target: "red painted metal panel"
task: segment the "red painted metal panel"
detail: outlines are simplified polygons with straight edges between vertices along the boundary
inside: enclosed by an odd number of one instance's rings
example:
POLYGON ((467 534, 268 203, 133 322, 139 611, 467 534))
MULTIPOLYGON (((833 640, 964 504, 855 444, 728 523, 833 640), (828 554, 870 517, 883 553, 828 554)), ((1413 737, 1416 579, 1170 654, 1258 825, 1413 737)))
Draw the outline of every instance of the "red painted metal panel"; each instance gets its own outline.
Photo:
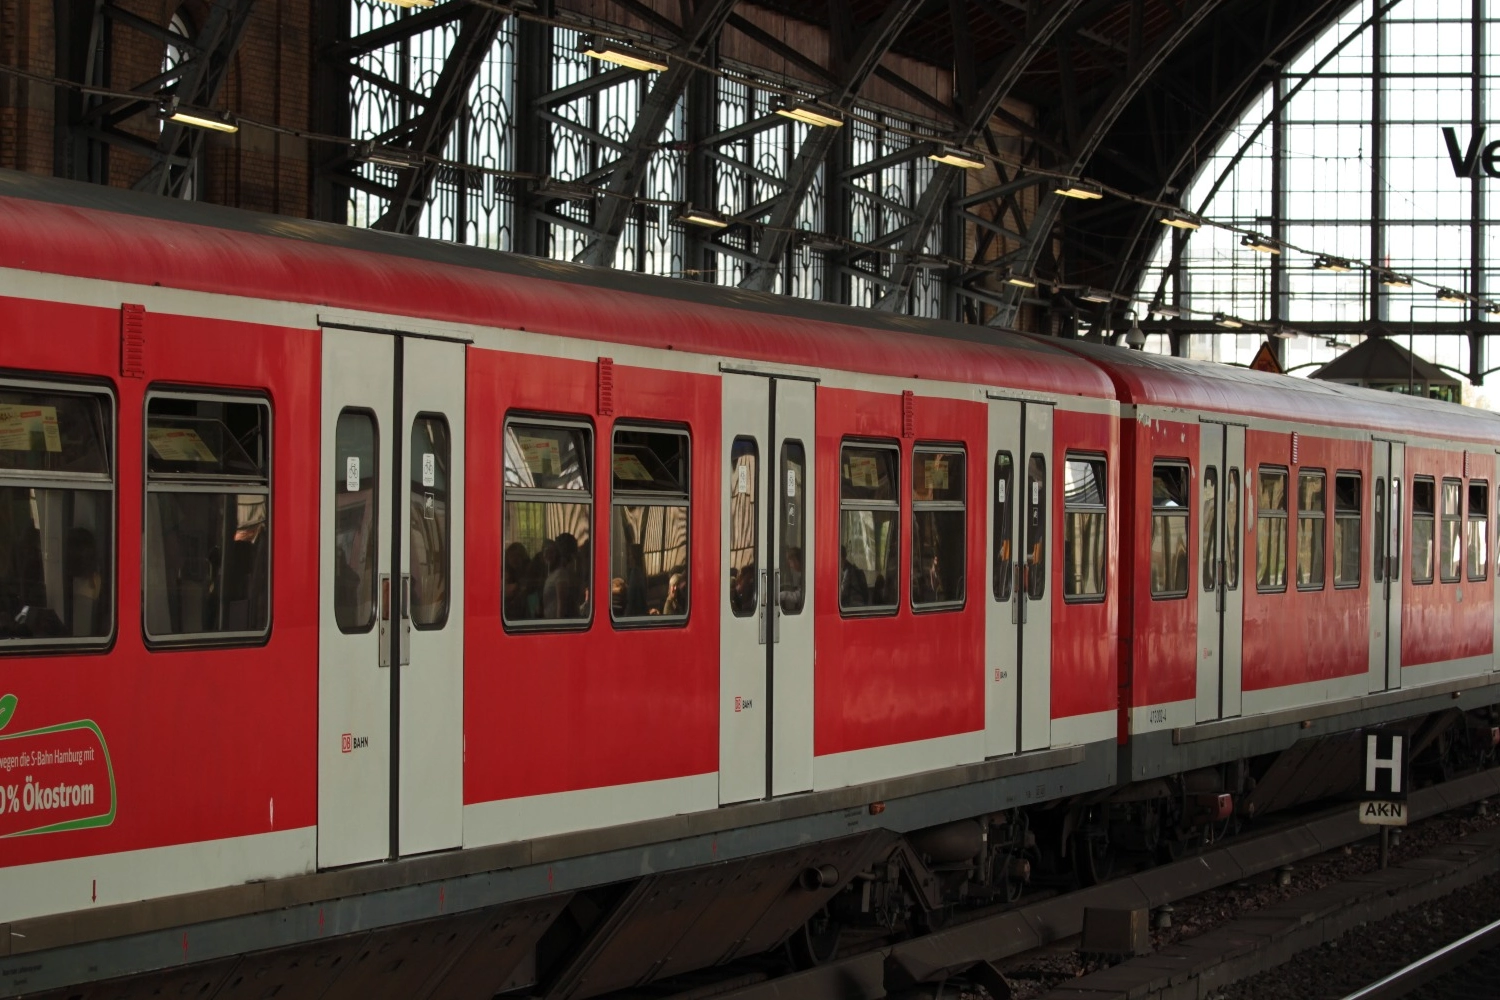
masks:
POLYGON ((614 365, 614 415, 589 418, 597 406, 596 363, 473 349, 469 350, 467 448, 468 490, 464 722, 467 748, 464 801, 470 803, 713 772, 717 770, 719 658, 720 379, 712 377, 614 365), (549 413, 592 422, 595 430, 593 621, 585 631, 506 633, 501 620, 502 498, 502 426, 507 412, 549 413), (617 630, 610 620, 608 603, 610 443, 616 422, 668 422, 688 426, 691 435, 690 616, 686 626, 617 630))
POLYGON ((820 387, 818 395, 817 509, 823 512, 815 528, 819 567, 833 568, 817 575, 814 606, 817 613, 814 753, 824 755, 982 730, 984 726, 983 650, 985 585, 984 558, 988 479, 986 407, 981 403, 917 396, 912 399, 913 440, 903 440, 903 409, 898 395, 820 387), (900 538, 902 576, 896 586, 901 606, 895 615, 865 618, 843 618, 838 607, 840 445, 847 436, 899 441, 902 452, 900 538), (967 560, 966 603, 962 610, 912 613, 910 598, 912 444, 929 441, 964 444, 968 458, 967 560))
MULTIPOLYGON (((1062 489, 1053 489, 1051 583, 1053 598, 1051 714, 1054 719, 1114 710, 1117 704, 1118 666, 1118 616, 1120 604, 1120 546, 1118 530, 1107 531, 1106 556, 1106 600, 1101 603, 1067 603, 1062 586, 1065 551, 1063 528, 1064 495, 1062 489)), ((1089 452, 1106 455, 1110 512, 1118 511, 1120 495, 1119 420, 1101 415, 1059 411, 1054 414, 1054 481, 1060 475, 1067 453, 1089 452)))
POLYGON ((1330 439, 1304 432, 1299 435, 1297 464, 1289 466, 1290 447, 1289 434, 1249 430, 1246 435, 1246 480, 1251 489, 1244 514, 1242 586, 1246 587, 1243 644, 1242 690, 1248 692, 1366 673, 1369 667, 1369 539, 1371 528, 1371 443, 1367 440, 1330 439), (1257 470, 1264 464, 1288 469, 1287 590, 1279 593, 1262 593, 1257 589, 1256 506, 1257 470), (1317 469, 1327 472, 1327 515, 1324 522, 1325 582, 1322 591, 1302 591, 1297 588, 1297 476, 1300 471, 1317 469), (1364 540, 1359 588, 1337 589, 1333 586, 1334 476, 1340 470, 1360 471, 1362 479, 1364 540))
MULTIPOLYGON (((1440 564, 1442 478, 1457 478, 1463 475, 1466 455, 1456 451, 1409 447, 1405 448, 1405 476, 1403 484, 1404 538, 1401 571, 1403 581, 1401 655, 1403 668, 1492 653, 1493 645, 1492 603, 1494 596, 1493 569, 1484 581, 1470 582, 1464 566, 1460 567, 1461 580, 1456 583, 1443 583, 1438 568, 1440 564), (1411 485, 1414 476, 1431 476, 1435 480, 1438 509, 1434 527, 1434 581, 1430 584, 1411 583, 1411 485)), ((1466 457, 1473 476, 1486 480, 1492 502, 1495 489, 1495 463, 1493 455, 1475 452, 1466 457)), ((1464 525, 1467 518, 1467 479, 1462 494, 1464 525)), ((1491 539, 1495 538, 1492 519, 1486 529, 1491 539)), ((1491 552, 1489 562, 1493 565, 1495 553, 1491 552)))
POLYGON ((0 691, 19 699, 8 733, 85 719, 98 724, 114 771, 116 816, 110 825, 6 840, 0 863, 11 865, 255 834, 310 825, 316 822, 317 626, 317 516, 320 355, 317 333, 153 313, 145 379, 115 379, 120 363, 120 310, 0 298, 8 334, 4 365, 30 373, 95 377, 118 393, 117 448, 116 640, 107 653, 37 657, 5 656, 0 691), (264 648, 148 650, 143 643, 141 597, 144 394, 152 384, 265 391, 273 406, 272 632, 264 648))

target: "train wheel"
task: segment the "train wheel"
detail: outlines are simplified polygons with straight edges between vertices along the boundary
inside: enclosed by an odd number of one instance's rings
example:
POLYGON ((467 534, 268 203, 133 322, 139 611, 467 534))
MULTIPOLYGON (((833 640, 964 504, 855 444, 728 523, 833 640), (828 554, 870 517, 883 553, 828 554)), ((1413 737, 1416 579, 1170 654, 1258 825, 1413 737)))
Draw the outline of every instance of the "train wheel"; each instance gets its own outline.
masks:
POLYGON ((833 959, 837 953, 843 928, 841 923, 833 917, 825 906, 788 939, 787 946, 792 963, 798 969, 807 969, 819 966, 833 959))

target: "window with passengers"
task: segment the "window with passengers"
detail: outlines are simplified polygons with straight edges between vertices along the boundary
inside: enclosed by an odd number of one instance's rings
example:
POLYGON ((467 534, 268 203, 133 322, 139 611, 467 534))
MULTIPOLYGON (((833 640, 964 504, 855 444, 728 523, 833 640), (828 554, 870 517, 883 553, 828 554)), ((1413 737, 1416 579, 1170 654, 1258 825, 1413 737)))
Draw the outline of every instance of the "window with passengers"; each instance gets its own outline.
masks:
POLYGON ((960 607, 964 601, 966 560, 965 454, 960 448, 919 445, 913 451, 912 494, 913 562, 911 598, 913 608, 960 607))
POLYGON ((504 435, 504 474, 502 600, 503 622, 509 628, 540 628, 587 624, 590 617, 590 547, 593 507, 591 453, 592 429, 585 424, 523 419, 507 420, 504 435))
POLYGON ((685 431, 665 428, 616 428, 612 452, 611 611, 614 621, 638 626, 682 624, 688 616, 690 602, 689 535, 689 437, 685 431))
POLYGON ((171 393, 148 396, 146 438, 145 622, 147 638, 160 642, 228 641, 264 637, 270 625, 270 406, 261 399, 171 393))
POLYGON ((0 385, 0 652, 43 646, 102 645, 113 631, 113 524, 114 490, 112 400, 102 393, 73 392, 39 386, 0 385))
POLYGON ((897 576, 900 507, 898 487, 899 451, 896 445, 845 443, 840 455, 840 566, 838 572, 839 604, 842 612, 893 612, 897 606, 899 593, 897 576))
POLYGON ((1190 519, 1189 466, 1179 462, 1160 462, 1153 465, 1151 528, 1151 548, 1150 577, 1152 598, 1181 598, 1187 595, 1189 587, 1189 523, 1190 519))

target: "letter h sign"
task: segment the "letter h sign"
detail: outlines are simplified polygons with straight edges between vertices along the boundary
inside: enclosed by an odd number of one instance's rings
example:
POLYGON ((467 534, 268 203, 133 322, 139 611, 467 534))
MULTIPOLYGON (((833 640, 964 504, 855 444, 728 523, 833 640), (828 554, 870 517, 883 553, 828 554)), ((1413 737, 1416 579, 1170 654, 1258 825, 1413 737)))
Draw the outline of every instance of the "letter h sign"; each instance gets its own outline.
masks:
POLYGON ((1393 801, 1404 801, 1407 796, 1407 784, 1402 735, 1391 733, 1369 733, 1367 737, 1364 797, 1370 800, 1393 801))

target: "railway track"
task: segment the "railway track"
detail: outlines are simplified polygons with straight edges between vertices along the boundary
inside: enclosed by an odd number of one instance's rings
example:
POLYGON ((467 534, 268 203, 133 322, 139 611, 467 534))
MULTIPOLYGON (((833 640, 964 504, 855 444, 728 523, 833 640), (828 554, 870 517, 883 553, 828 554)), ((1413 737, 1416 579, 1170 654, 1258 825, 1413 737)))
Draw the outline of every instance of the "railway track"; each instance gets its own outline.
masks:
MULTIPOLYGON (((671 1000, 704 1000, 710 996, 736 1000, 869 1000, 916 995, 926 983, 965 982, 986 987, 992 996, 1008 996, 996 963, 1078 936, 1086 908, 1155 910, 1198 894, 1294 864, 1369 837, 1372 829, 1359 823, 1352 803, 1327 809, 1296 824, 1236 837, 1200 854, 1086 888, 1012 906, 973 913, 950 926, 903 940, 877 939, 814 968, 783 975, 752 970, 714 984, 699 984, 670 995, 671 1000)), ((1412 820, 1422 820, 1500 794, 1500 768, 1477 773, 1414 792, 1408 804, 1412 820)))
POLYGON ((1500 920, 1496 920, 1427 955, 1366 987, 1346 996, 1343 1000, 1397 1000, 1420 994, 1426 1000, 1492 1000, 1500 991, 1500 920))

